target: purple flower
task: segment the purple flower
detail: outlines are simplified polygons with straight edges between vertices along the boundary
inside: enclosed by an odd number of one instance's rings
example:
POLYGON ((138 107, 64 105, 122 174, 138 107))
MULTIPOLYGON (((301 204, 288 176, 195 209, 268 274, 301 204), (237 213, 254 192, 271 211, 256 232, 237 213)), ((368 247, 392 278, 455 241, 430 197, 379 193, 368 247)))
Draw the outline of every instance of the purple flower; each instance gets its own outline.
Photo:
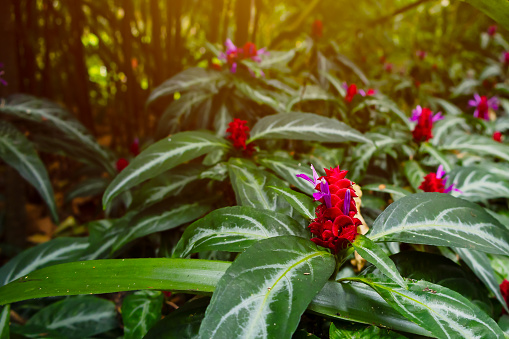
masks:
POLYGON ((313 186, 314 187, 320 183, 318 174, 317 173, 313 166, 314 165, 309 166, 311 167, 313 174, 313 179, 310 179, 307 175, 303 174, 300 174, 296 175, 296 177, 304 179, 310 182, 313 186))
POLYGON ((234 74, 237 70, 238 66, 238 62, 246 59, 250 59, 256 62, 261 62, 260 56, 268 53, 265 48, 257 50, 256 45, 250 42, 248 42, 241 48, 236 47, 230 39, 227 39, 225 43, 226 50, 225 53, 221 53, 218 58, 225 61, 231 66, 230 71, 234 74))
MULTIPOLYGON (((0 84, 5 85, 3 86, 7 86, 8 85, 7 80, 6 82, 3 78, 2 80, 2 75, 5 73, 2 69, 0 72, 0 84)), ((0 68, 3 68, 4 66, 4 64, 2 63, 0 63, 0 68)))
POLYGON ((489 99, 485 96, 481 96, 480 97, 478 93, 474 93, 474 100, 469 100, 468 105, 477 109, 474 112, 474 117, 478 118, 482 118, 488 121, 490 120, 489 115, 489 109, 498 110, 498 98, 495 96, 489 99))
POLYGON ((320 187, 320 191, 312 194, 316 202, 317 201, 324 198, 326 206, 329 208, 331 207, 331 194, 329 188, 328 182, 322 178, 321 180, 312 164, 311 167, 313 174, 313 179, 309 178, 306 174, 301 174, 295 175, 299 178, 306 180, 312 184, 315 188, 319 183, 320 187))
MULTIPOLYGON (((446 182, 447 183, 449 176, 444 175, 447 173, 443 170, 443 166, 441 165, 439 165, 439 166, 436 173, 436 178, 438 179, 442 179, 442 182, 445 187, 446 182)), ((461 190, 454 188, 455 183, 451 184, 451 185, 444 189, 444 193, 449 193, 454 190, 460 193, 464 193, 461 190)))
POLYGON ((344 203, 343 210, 344 215, 349 216, 351 200, 351 193, 349 189, 347 189, 345 193, 344 203))
MULTIPOLYGON (((410 121, 419 121, 419 118, 423 112, 423 110, 428 110, 429 112, 429 109, 425 108, 424 109, 419 105, 413 110, 412 111, 412 115, 410 119, 410 121)), ((444 118, 441 112, 434 113, 436 114, 431 113, 431 120, 433 123, 437 121, 441 120, 444 118)))

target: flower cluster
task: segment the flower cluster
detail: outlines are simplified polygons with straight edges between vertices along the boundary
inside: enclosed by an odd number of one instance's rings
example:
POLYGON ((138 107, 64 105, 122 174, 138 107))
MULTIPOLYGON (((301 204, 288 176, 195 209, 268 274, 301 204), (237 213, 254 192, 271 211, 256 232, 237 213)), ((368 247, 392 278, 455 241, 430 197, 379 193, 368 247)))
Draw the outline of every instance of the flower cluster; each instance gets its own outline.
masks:
POLYGON ((322 37, 323 33, 323 24, 321 20, 318 19, 314 21, 312 25, 312 30, 311 35, 314 39, 318 39, 322 37))
POLYGON ((441 112, 435 114, 428 108, 422 108, 421 106, 417 106, 412 112, 412 117, 411 115, 410 121, 417 121, 417 124, 412 132, 414 140, 419 142, 426 141, 432 138, 432 131, 433 123, 439 120, 443 119, 441 112))
POLYGON ((372 96, 376 94, 376 90, 372 89, 371 88, 366 91, 362 89, 358 90, 356 84, 352 84, 348 85, 346 82, 342 84, 342 86, 347 92, 345 96, 345 100, 348 102, 351 102, 355 96, 356 95, 358 94, 364 97, 367 96, 372 96))
POLYGON ((446 188, 445 186, 447 182, 448 176, 445 176, 445 172, 441 164, 438 168, 436 173, 430 173, 424 177, 424 180, 418 188, 426 192, 430 192, 449 193, 454 190, 461 193, 459 189, 454 188, 454 184, 452 184, 446 188))
POLYGON ((235 73, 238 67, 238 63, 243 60, 249 59, 258 62, 262 61, 261 60, 260 56, 269 53, 263 48, 258 50, 255 44, 251 42, 246 42, 242 48, 237 48, 230 39, 227 39, 225 43, 226 49, 226 53, 222 53, 218 58, 226 61, 229 66, 232 73, 235 73))
POLYGON ((505 51, 501 54, 500 61, 505 65, 509 65, 509 52, 505 51))
POLYGON ((318 191, 313 194, 315 200, 320 201, 321 205, 316 208, 315 213, 316 217, 309 226, 311 233, 317 237, 310 239, 317 245, 331 249, 334 254, 348 247, 355 239, 358 233, 357 227, 362 223, 359 219, 354 217, 357 213, 357 208, 353 197, 357 196, 352 186, 353 184, 350 180, 346 178, 347 171, 339 169, 339 166, 335 168, 325 169, 326 175, 319 177, 312 165, 313 179, 302 173, 296 176, 302 178, 312 183, 318 191))
POLYGON ((416 51, 416 55, 420 60, 424 60, 427 55, 427 52, 422 50, 418 50, 416 51))
POLYGON ((492 25, 490 26, 489 26, 487 31, 488 35, 492 37, 496 34, 497 30, 497 26, 496 25, 492 25))
MULTIPOLYGON (((504 279, 502 283, 499 285, 500 291, 505 301, 507 306, 509 307, 509 281, 506 279, 504 279)), ((504 312, 502 313, 505 313, 505 309, 504 312)))
POLYGON ((469 100, 468 105, 476 108, 474 112, 474 117, 483 119, 488 121, 490 120, 489 111, 490 109, 497 110, 498 108, 498 101, 497 97, 493 97, 489 99, 485 96, 480 96, 476 92, 474 95, 474 100, 469 100))
MULTIPOLYGON (((139 138, 135 138, 129 149, 130 153, 134 156, 136 156, 140 153, 139 142, 139 138)), ((116 163, 116 168, 118 172, 120 172, 128 166, 130 162, 126 159, 124 158, 119 158, 116 163)))
POLYGON ((247 121, 236 118, 231 122, 229 124, 229 128, 225 131, 231 134, 227 138, 233 141, 234 148, 242 149, 247 155, 251 155, 254 150, 254 144, 250 143, 246 145, 246 142, 249 137, 250 128, 246 125, 247 121))

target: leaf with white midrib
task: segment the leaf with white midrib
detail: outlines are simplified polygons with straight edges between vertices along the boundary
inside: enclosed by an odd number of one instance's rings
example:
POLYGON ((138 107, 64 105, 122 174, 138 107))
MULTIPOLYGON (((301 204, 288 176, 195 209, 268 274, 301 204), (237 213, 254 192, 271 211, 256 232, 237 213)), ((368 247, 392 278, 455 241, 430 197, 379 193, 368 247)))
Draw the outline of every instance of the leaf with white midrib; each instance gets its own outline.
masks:
POLYGON ((222 148, 227 148, 229 144, 224 140, 206 132, 192 131, 194 132, 182 132, 161 140, 147 148, 134 159, 112 182, 105 191, 103 198, 103 205, 107 206, 115 196, 128 189, 146 180, 154 177, 184 162, 191 160, 214 150, 222 148))
POLYGON ((221 278, 216 288, 200 329, 200 338, 290 338, 297 327, 301 316, 311 300, 323 286, 334 269, 335 263, 334 257, 330 253, 318 250, 316 246, 308 240, 291 236, 269 238, 258 242, 239 255, 221 278))
POLYGON ((336 143, 349 141, 358 142, 372 143, 372 141, 356 130, 340 121, 311 113, 290 112, 288 113, 281 113, 264 117, 257 122, 253 127, 251 131, 251 137, 248 142, 251 142, 258 139, 284 139, 305 140, 336 143))
POLYGON ((453 191, 452 195, 472 201, 479 201, 503 197, 504 198, 509 198, 509 179, 500 176, 489 172, 489 165, 480 165, 474 166, 458 167, 449 173, 447 185, 455 183, 455 188, 459 189, 462 192, 453 191))
POLYGON ((449 338, 504 338, 503 333, 493 319, 460 294, 442 286, 425 281, 408 281, 409 290, 404 289, 388 279, 372 275, 368 275, 364 277, 348 278, 344 279, 369 285, 393 307, 406 317, 429 331, 438 337, 449 338))
POLYGON ((462 133, 454 133, 446 138, 444 142, 440 147, 440 149, 447 150, 458 150, 464 152, 470 152, 482 156, 493 156, 509 161, 509 145, 497 142, 490 138, 485 136, 462 133))
POLYGON ((293 219, 286 215, 273 211, 257 209, 252 207, 244 206, 233 206, 215 210, 206 216, 187 227, 179 242, 173 255, 175 257, 185 257, 193 253, 209 250, 215 250, 236 252, 240 252, 249 247, 255 242, 272 237, 284 235, 293 235, 309 239, 310 233, 293 219))
POLYGON ((296 192, 291 189, 282 187, 270 187, 283 196, 289 204, 293 206, 300 214, 308 219, 315 219, 315 210, 317 206, 312 198, 301 193, 296 192))
POLYGON ((395 241, 442 246, 464 247, 490 253, 509 255, 509 231, 477 204, 442 193, 419 193, 404 197, 392 204, 377 217, 368 236, 372 241, 395 241))
POLYGON ((311 183, 307 181, 297 177, 298 174, 305 174, 312 178, 312 172, 310 168, 307 164, 291 159, 284 158, 280 157, 270 156, 272 157, 264 157, 259 160, 261 164, 267 167, 276 173, 280 177, 292 184, 305 193, 311 195, 316 192, 315 188, 311 183))
POLYGON ((164 298, 161 292, 157 291, 139 291, 124 298, 122 305, 122 317, 124 325, 124 339, 137 338, 142 338, 149 330, 161 317, 161 310, 164 298))

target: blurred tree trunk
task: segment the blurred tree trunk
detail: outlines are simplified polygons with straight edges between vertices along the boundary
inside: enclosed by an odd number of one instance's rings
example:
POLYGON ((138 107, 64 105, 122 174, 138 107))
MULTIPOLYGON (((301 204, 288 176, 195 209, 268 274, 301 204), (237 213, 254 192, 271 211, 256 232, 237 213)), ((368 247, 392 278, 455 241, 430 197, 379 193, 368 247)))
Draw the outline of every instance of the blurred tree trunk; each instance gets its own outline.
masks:
POLYGON ((163 50, 161 42, 161 9, 159 5, 159 0, 150 0, 150 10, 152 22, 152 51, 154 64, 153 71, 153 81, 156 86, 160 85, 164 79, 165 70, 164 69, 165 66, 163 60, 163 50))
POLYGON ((165 58, 164 62, 166 66, 164 75, 166 79, 172 75, 172 68, 171 66, 173 62, 173 55, 171 49, 173 45, 173 24, 174 20, 173 11, 174 13, 173 7, 169 1, 165 2, 166 10, 166 23, 165 27, 166 31, 165 52, 165 58))
POLYGON ((209 22, 210 27, 208 31, 207 37, 210 43, 217 43, 219 38, 219 31, 220 27, 219 23, 221 20, 221 16, 223 9, 224 4, 224 0, 212 0, 212 7, 209 22))
POLYGON ((75 0, 69 8, 71 19, 71 32, 70 47, 75 71, 71 81, 71 77, 68 82, 72 81, 73 85, 73 89, 75 100, 78 106, 78 115, 80 120, 88 130, 95 134, 95 129, 93 116, 89 98, 89 78, 88 71, 85 60, 85 53, 81 39, 83 34, 85 19, 81 0, 75 0))
POLYGON ((54 13, 53 6, 53 2, 50 0, 44 0, 43 6, 45 15, 44 18, 44 28, 43 32, 44 44, 45 49, 44 52, 44 60, 43 58, 44 67, 42 71, 42 97, 50 97, 54 93, 52 85, 53 83, 51 76, 52 75, 51 68, 51 60, 50 56, 53 45, 53 41, 54 27, 53 29, 54 19, 53 15, 54 13))
POLYGON ((173 52, 174 58, 174 62, 172 63, 173 69, 172 75, 179 72, 182 68, 182 31, 181 33, 182 27, 181 18, 182 12, 183 0, 174 0, 174 12, 173 10, 175 27, 174 45, 173 52))
POLYGON ((224 11, 223 16, 224 14, 222 25, 222 34, 221 43, 224 43, 228 37, 228 29, 230 13, 230 9, 232 1, 233 0, 225 0, 226 2, 224 6, 224 11))
POLYGON ((256 43, 257 34, 259 23, 260 16, 262 11, 263 1, 261 0, 255 0, 254 3, 256 13, 255 11, 254 25, 251 37, 251 41, 254 43, 256 43))
POLYGON ((235 6, 235 16, 236 26, 235 39, 234 44, 237 46, 241 46, 245 44, 248 40, 249 36, 248 35, 250 18, 251 10, 251 0, 237 0, 235 6))

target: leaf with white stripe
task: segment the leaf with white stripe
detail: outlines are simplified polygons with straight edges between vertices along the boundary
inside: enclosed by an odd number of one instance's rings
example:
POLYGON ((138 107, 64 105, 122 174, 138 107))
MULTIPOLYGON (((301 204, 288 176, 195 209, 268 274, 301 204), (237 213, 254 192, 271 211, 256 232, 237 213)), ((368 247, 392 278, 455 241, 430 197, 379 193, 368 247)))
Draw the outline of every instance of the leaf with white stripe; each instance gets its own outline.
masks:
POLYGON ((353 246, 360 256, 377 267, 382 273, 400 286, 406 289, 407 285, 403 278, 401 276, 393 261, 389 257, 377 244, 372 241, 367 237, 361 234, 356 236, 355 240, 352 244, 353 246))
POLYGON ((467 152, 482 156, 491 156, 503 159, 509 162, 509 145, 494 141, 492 138, 480 135, 476 135, 455 133, 449 136, 439 148, 443 150, 458 150, 462 152, 467 152))
POLYGON ((1 306, 0 319, 0 339, 9 339, 10 337, 9 325, 10 323, 10 305, 6 305, 2 307, 1 306))
POLYGON ((110 330, 118 327, 116 316, 115 304, 111 301, 93 296, 75 296, 59 301, 43 308, 27 321, 25 326, 29 329, 32 325, 40 330, 35 333, 41 333, 40 329, 43 328, 57 333, 64 338, 87 338, 110 330))
POLYGON ((452 167, 451 162, 447 159, 446 155, 441 152, 434 147, 434 146, 427 142, 425 142, 421 144, 420 149, 421 152, 427 153, 435 159, 440 164, 443 166, 445 172, 448 173, 451 171, 452 167))
POLYGON ((311 113, 289 112, 291 113, 283 113, 267 116, 259 120, 252 128, 250 142, 259 139, 284 139, 305 140, 335 143, 351 141, 356 142, 363 142, 372 144, 372 141, 363 135, 363 134, 340 121, 311 113))
POLYGON ((474 304, 460 294, 448 288, 422 280, 418 281, 408 281, 408 289, 403 288, 385 277, 370 275, 362 277, 350 278, 345 279, 353 282, 353 284, 362 283, 369 285, 385 300, 395 309, 408 319, 414 322, 439 338, 504 338, 504 334, 492 318, 491 318, 474 304))
POLYGON ((150 146, 142 152, 121 172, 114 179, 105 192, 103 198, 103 205, 106 207, 117 195, 130 188, 146 180, 154 177, 185 162, 215 150, 230 147, 225 139, 219 138, 209 133, 193 131, 195 132, 182 132, 161 140, 150 146))
POLYGON ((260 88, 254 88, 250 86, 247 82, 234 78, 234 83, 236 88, 245 96, 258 104, 262 105, 266 105, 273 108, 275 110, 284 110, 285 107, 283 102, 281 102, 274 96, 274 92, 270 91, 260 88))
POLYGON ((509 198, 509 179, 490 173, 488 168, 489 166, 480 165, 476 166, 458 167, 449 173, 448 185, 454 183, 456 188, 462 192, 453 191, 452 195, 471 201, 481 201, 489 199, 502 198, 509 198))
POLYGON ((456 131, 460 128, 463 130, 470 130, 470 127, 463 116, 445 116, 444 119, 437 122, 433 125, 433 137, 430 142, 437 147, 443 144, 445 139, 450 135, 452 131, 456 131))
POLYGON ((317 246, 308 240, 292 236, 284 236, 267 239, 256 243, 238 256, 219 281, 200 329, 200 338, 290 338, 297 327, 301 316, 314 296, 320 291, 334 270, 335 264, 334 256, 327 252, 318 250, 317 246))
POLYGON ((502 225, 477 204, 442 193, 418 193, 402 198, 392 204, 379 215, 375 221, 368 236, 372 241, 394 241, 441 246, 463 247, 490 253, 509 255, 509 230, 502 225))
POLYGON ((258 241, 269 238, 284 235, 293 235, 308 239, 310 238, 309 232, 292 218, 286 215, 271 211, 257 209, 252 207, 242 206, 236 206, 232 207, 227 207, 215 210, 204 217, 187 227, 176 247, 173 257, 185 257, 193 253, 204 251, 215 250, 234 252, 241 252, 258 241))
POLYGON ((58 214, 50 179, 43 163, 40 159, 32 143, 20 132, 12 125, 4 121, 0 121, 0 158, 12 167, 36 189, 49 208, 53 221, 58 223, 58 214))
POLYGON ((96 196, 102 194, 108 185, 111 179, 99 177, 94 177, 85 180, 72 187, 70 191, 66 193, 65 202, 71 202, 74 198, 81 197, 87 197, 96 196))
POLYGON ((73 261, 79 259, 89 245, 87 238, 57 238, 47 242, 26 250, 16 256, 0 268, 0 287, 37 269, 52 265, 73 261))
POLYGON ((124 339, 130 339, 143 338, 154 324, 161 319, 161 313, 164 297, 162 293, 158 291, 139 291, 124 298, 121 310, 124 327, 124 339))
POLYGON ((416 192, 420 191, 419 187, 424 179, 425 175, 427 174, 421 167, 417 161, 413 160, 409 160, 404 163, 404 173, 412 187, 416 192))
POLYGON ((411 194, 413 193, 409 191, 398 186, 388 184, 374 183, 373 184, 363 185, 361 188, 365 191, 375 191, 379 192, 388 193, 393 197, 394 201, 411 194))
POLYGON ((275 211, 280 211, 285 205, 289 207, 285 199, 280 196, 268 186, 285 186, 286 183, 272 174, 257 168, 254 163, 248 160, 237 158, 230 158, 228 165, 229 175, 235 194, 237 202, 239 205, 275 211))
POLYGON ((307 101, 336 101, 337 99, 321 87, 316 85, 306 85, 298 90, 295 96, 287 103, 286 107, 286 111, 290 112, 295 105, 302 102, 307 101))
POLYGON ((318 205, 318 203, 308 196, 301 193, 296 192, 292 189, 281 187, 270 187, 277 192, 298 212, 303 216, 308 219, 315 219, 315 210, 318 205))
POLYGON ((491 263, 488 257, 485 253, 464 248, 454 248, 454 250, 461 258, 470 268, 474 273, 490 290, 500 302, 507 312, 509 312, 509 309, 500 291, 500 288, 495 276, 495 272, 491 266, 491 263))
POLYGON ((275 172, 279 176, 298 188, 305 193, 311 195, 316 192, 315 187, 311 183, 307 181, 297 177, 298 174, 305 174, 312 179, 312 172, 308 164, 297 161, 296 160, 279 157, 272 157, 260 158, 260 163, 275 172))

